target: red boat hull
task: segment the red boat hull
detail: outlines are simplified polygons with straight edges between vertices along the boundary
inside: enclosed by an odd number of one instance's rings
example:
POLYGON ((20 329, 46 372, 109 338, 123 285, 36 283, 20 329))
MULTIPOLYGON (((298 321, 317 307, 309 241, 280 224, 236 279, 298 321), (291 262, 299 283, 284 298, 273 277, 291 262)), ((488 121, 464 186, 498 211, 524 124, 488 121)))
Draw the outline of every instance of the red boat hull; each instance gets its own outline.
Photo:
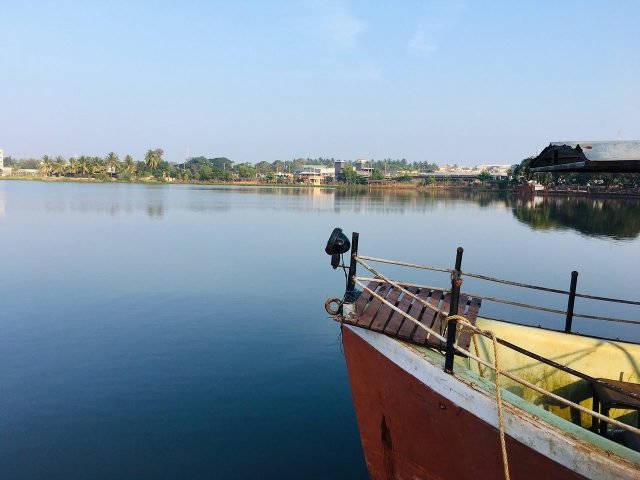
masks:
MULTIPOLYGON (((500 479, 505 478, 498 430, 441 395, 396 364, 347 327, 343 327, 343 340, 356 414, 367 465, 372 479, 453 479, 457 480, 500 479)), ((506 438, 511 480, 537 479, 552 480, 584 477, 552 460, 513 438, 506 438)))

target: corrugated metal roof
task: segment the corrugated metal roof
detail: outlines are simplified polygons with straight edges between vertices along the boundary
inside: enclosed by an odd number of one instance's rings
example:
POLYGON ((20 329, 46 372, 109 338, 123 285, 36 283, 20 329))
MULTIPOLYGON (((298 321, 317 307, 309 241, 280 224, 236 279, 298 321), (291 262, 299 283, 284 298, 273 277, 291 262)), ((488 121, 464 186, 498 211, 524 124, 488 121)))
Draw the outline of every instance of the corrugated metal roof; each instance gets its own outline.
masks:
POLYGON ((640 160, 640 141, 632 140, 618 141, 573 141, 551 142, 551 146, 559 146, 566 145, 573 148, 579 145, 583 151, 584 155, 588 160, 597 161, 634 160, 640 160))
POLYGON ((529 171, 534 172, 621 172, 640 173, 640 141, 566 141, 562 142, 552 142, 534 159, 529 163, 529 171))

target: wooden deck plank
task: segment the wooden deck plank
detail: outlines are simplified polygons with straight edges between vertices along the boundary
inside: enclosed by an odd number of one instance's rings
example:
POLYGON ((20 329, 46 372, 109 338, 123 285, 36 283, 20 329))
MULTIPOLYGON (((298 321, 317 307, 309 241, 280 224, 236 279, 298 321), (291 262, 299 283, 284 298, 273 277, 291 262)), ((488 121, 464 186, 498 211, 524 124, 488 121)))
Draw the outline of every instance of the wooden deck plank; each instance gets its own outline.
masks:
MULTIPOLYGON (((368 292, 364 291, 356 300, 355 313, 343 320, 343 322, 376 331, 421 345, 439 349, 445 348, 445 343, 430 336, 426 330, 418 327, 412 322, 368 292)), ((445 327, 443 323, 444 315, 438 315, 438 311, 427 307, 421 302, 386 283, 376 282, 370 282, 367 287, 421 323, 438 333, 444 334, 445 327)), ((446 314, 449 308, 450 295, 442 290, 432 290, 428 288, 410 287, 407 290, 446 314)), ((466 317, 474 326, 481 306, 481 300, 461 293, 457 314, 466 317)), ((468 351, 471 341, 471 336, 469 332, 463 332, 458 339, 458 345, 468 351)))
MULTIPOLYGON (((363 312, 365 307, 368 303, 373 297, 369 292, 363 290, 361 294, 358 298, 355 303, 355 309, 356 317, 359 317, 363 312)), ((382 284, 378 282, 371 282, 366 286, 371 290, 376 291, 382 284)))
MULTIPOLYGON (((459 297, 459 305, 457 315, 463 315, 467 305, 468 301, 468 297, 461 294, 459 297)), ((444 334, 446 327, 443 322, 446 317, 442 316, 436 319, 432 328, 444 334)), ((443 299, 441 310, 445 315, 449 313, 450 307, 450 293, 446 293, 443 299)))
MULTIPOLYGON (((477 298, 472 298, 469 304, 469 307, 465 316, 471 324, 475 325, 477 317, 481 304, 481 299, 477 298)), ((458 343, 462 348, 469 349, 471 341, 471 335, 468 331, 463 331, 459 338, 458 343)))
MULTIPOLYGON (((404 321, 398 331, 398 336, 401 338, 410 339, 412 335, 415 328, 417 328, 415 324, 404 317, 404 321)), ((417 319, 420 314, 425 306, 420 302, 415 299, 407 313, 411 316, 417 319)), ((430 293, 430 289, 424 288, 419 290, 417 294, 418 297, 426 301, 430 293)))
MULTIPOLYGON (((426 308, 423 313, 422 317, 418 320, 428 328, 434 329, 433 327, 434 323, 438 322, 437 316, 438 312, 430 308, 426 308)), ((444 294, 442 290, 433 290, 430 295, 429 301, 428 303, 437 309, 444 294)), ((429 334, 425 329, 419 329, 414 333, 413 340, 417 343, 425 343, 429 334)), ((439 330, 435 330, 440 334, 439 330)))
MULTIPOLYGON (((375 331, 383 331, 391 316, 394 311, 391 307, 385 304, 382 304, 377 313, 372 323, 370 328, 375 331)), ((385 299, 396 307, 398 299, 402 291, 393 287, 385 299)))
MULTIPOLYGON (((406 318, 399 313, 394 311, 384 331, 384 332, 390 335, 396 335, 403 322, 406 318)), ((405 294, 401 301, 397 306, 401 310, 406 313, 410 309, 413 298, 410 296, 405 294)), ((409 287, 405 289, 414 294, 418 293, 418 288, 414 287, 409 287)))
MULTIPOLYGON (((373 297, 369 302, 363 312, 359 317, 357 323, 358 326, 369 328, 378 310, 382 303, 377 297, 373 297)), ((385 299, 390 290, 390 285, 384 282, 375 293, 385 299)))
MULTIPOLYGON (((366 306, 373 297, 369 292, 363 290, 356 300, 354 308, 354 313, 350 315, 344 317, 342 321, 348 324, 357 325, 358 320, 364 310, 366 306)), ((381 286, 381 283, 377 282, 371 282, 366 286, 375 292, 377 288, 381 286)))

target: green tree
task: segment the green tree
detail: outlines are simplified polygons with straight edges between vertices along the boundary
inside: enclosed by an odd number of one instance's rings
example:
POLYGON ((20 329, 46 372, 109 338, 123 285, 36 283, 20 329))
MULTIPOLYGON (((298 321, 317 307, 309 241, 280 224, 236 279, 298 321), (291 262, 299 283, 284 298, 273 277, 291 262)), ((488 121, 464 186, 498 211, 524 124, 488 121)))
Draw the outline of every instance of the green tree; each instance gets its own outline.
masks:
POLYGON ((64 158, 61 156, 57 156, 55 160, 52 165, 52 169, 51 170, 52 174, 59 177, 64 176, 67 170, 67 165, 64 158))
POLYGON ((272 171, 276 173, 280 173, 284 172, 285 167, 284 162, 283 162, 280 160, 275 160, 272 164, 272 171))
POLYGON ((237 165, 237 172, 240 178, 247 179, 256 177, 256 169, 252 166, 250 164, 244 163, 245 164, 241 164, 237 165))
POLYGON ((49 156, 48 155, 44 155, 41 160, 41 162, 39 166, 39 170, 42 175, 47 176, 51 175, 53 170, 53 162, 49 156))
POLYGON ((126 155, 124 159, 124 161, 121 165, 121 170, 122 168, 123 173, 126 173, 130 175, 134 175, 137 171, 137 167, 136 163, 131 155, 126 155))
POLYGON ((257 163, 255 167, 258 174, 266 174, 272 172, 272 165, 269 163, 265 161, 260 161, 262 162, 257 163))
POLYGON ((95 157, 90 160, 89 164, 90 168, 90 174, 95 177, 106 173, 107 167, 103 161, 100 157, 95 157))
POLYGON ((155 171, 163 160, 162 157, 164 152, 161 148, 157 148, 152 150, 151 149, 147 151, 144 158, 144 162, 151 172, 155 171))
POLYGON ((355 184, 359 183, 358 175, 355 169, 352 165, 345 165, 343 169, 343 181, 348 184, 355 184))
POLYGON ((110 175, 114 175, 118 172, 119 168, 119 158, 117 154, 113 152, 110 152, 106 155, 105 160, 106 165, 108 168, 108 172, 110 175))
POLYGON ((78 172, 79 167, 78 162, 78 161, 75 157, 71 157, 68 164, 67 168, 67 172, 72 175, 76 175, 78 172))
POLYGON ((77 165, 79 176, 85 177, 89 176, 89 175, 91 171, 91 163, 89 158, 85 156, 80 156, 78 160, 78 165, 77 165))
POLYGON ((484 187, 484 184, 492 179, 492 177, 490 173, 486 171, 482 171, 478 176, 478 181, 479 179, 484 187))
POLYGON ((374 169, 371 175, 371 179, 374 180, 384 180, 385 177, 384 172, 380 171, 382 170, 374 169))

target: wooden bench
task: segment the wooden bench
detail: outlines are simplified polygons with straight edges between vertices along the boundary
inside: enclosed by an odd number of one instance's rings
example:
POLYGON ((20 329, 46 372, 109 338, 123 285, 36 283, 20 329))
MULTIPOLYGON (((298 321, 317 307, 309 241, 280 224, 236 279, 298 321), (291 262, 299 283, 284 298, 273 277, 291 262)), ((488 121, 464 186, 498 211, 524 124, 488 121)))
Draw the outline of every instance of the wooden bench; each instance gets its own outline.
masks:
MULTIPOLYGON (((446 347, 445 343, 430 335, 426 330, 419 327, 386 304, 365 290, 355 302, 355 312, 344 318, 344 323, 353 325, 382 333, 414 344, 441 349, 446 347)), ((379 282, 370 282, 367 287, 381 297, 426 326, 442 335, 445 331, 444 316, 450 309, 450 295, 442 290, 413 287, 407 287, 406 290, 433 306, 435 310, 427 307, 419 301, 387 283, 379 282)), ((464 316, 474 326, 481 304, 481 299, 470 297, 461 293, 459 299, 458 314, 464 316)), ((468 350, 471 340, 471 335, 467 332, 463 331, 458 340, 458 345, 468 350)))
MULTIPOLYGON (((637 411, 637 425, 640 429, 640 401, 638 398, 610 389, 598 382, 591 382, 594 391, 593 404, 593 410, 603 415, 608 417, 611 408, 631 409, 637 411)), ((622 388, 632 393, 640 395, 640 384, 633 383, 601 378, 596 380, 603 381, 615 386, 622 388)), ((593 430, 598 431, 602 436, 607 436, 607 430, 608 424, 604 421, 600 421, 594 418, 593 430)))

